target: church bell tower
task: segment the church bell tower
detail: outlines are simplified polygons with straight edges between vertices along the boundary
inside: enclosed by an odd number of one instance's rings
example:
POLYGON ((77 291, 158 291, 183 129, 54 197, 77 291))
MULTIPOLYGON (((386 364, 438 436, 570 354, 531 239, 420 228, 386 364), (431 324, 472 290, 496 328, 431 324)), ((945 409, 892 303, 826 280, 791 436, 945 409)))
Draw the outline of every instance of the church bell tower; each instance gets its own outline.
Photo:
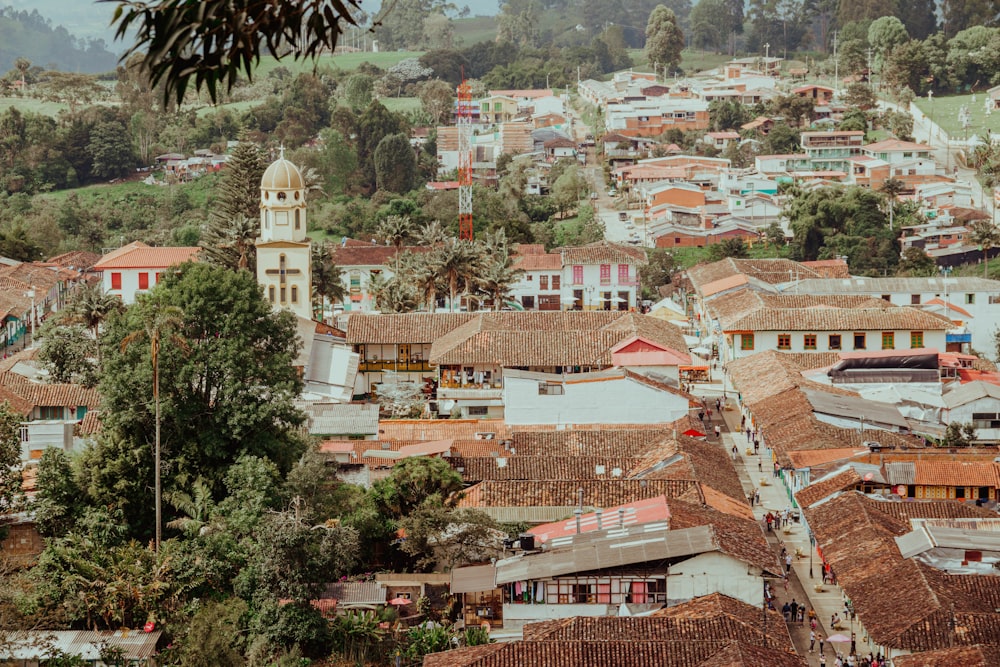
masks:
POLYGON ((261 223, 260 236, 256 241, 258 283, 264 287, 265 298, 276 308, 284 308, 305 319, 314 319, 311 306, 311 242, 306 236, 306 192, 304 180, 300 171, 294 164, 284 158, 283 147, 279 158, 268 167, 261 180, 261 223))

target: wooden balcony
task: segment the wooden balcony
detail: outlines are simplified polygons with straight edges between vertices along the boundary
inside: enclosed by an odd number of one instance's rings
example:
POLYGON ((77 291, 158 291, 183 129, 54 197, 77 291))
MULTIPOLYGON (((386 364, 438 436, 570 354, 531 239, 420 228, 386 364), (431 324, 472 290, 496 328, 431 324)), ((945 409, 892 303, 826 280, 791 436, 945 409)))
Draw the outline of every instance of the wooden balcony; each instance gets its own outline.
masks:
POLYGON ((364 360, 359 365, 359 372, 412 372, 433 373, 436 369, 431 366, 426 360, 364 360))

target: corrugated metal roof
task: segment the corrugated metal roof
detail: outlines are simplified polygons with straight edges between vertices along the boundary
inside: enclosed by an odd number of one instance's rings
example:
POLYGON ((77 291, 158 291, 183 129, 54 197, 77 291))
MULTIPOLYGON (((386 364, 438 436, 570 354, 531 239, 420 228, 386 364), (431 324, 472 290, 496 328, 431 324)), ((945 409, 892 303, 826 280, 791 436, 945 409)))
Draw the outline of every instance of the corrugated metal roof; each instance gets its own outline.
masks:
POLYGON ((891 485, 911 485, 915 483, 915 466, 913 461, 908 462, 889 462, 885 464, 885 477, 887 482, 891 485))
POLYGON ((523 555, 497 562, 496 585, 522 580, 537 579, 589 571, 691 555, 717 550, 714 527, 698 526, 686 529, 670 530, 661 524, 648 524, 628 529, 613 529, 595 538, 588 534, 575 535, 570 546, 540 553, 523 555))
POLYGON ((336 599, 339 607, 355 605, 385 605, 387 598, 387 589, 382 583, 375 581, 360 581, 356 582, 338 582, 326 584, 322 599, 336 599))
POLYGON ((456 568, 452 570, 451 585, 450 590, 452 594, 492 590, 496 587, 495 581, 496 571, 495 565, 490 564, 456 568))
POLYGON ((814 412, 824 414, 851 419, 860 419, 866 422, 890 425, 907 429, 909 425, 897 408, 892 405, 869 400, 859 397, 832 394, 828 392, 802 388, 803 393, 813 408, 814 412))
POLYGON ((140 631, 121 630, 113 632, 73 631, 26 631, 18 632, 10 637, 2 657, 18 660, 35 660, 61 652, 71 656, 78 656, 88 661, 99 661, 102 648, 106 646, 122 649, 124 658, 129 661, 149 659, 156 654, 156 645, 161 635, 159 630, 147 633, 140 631))
POLYGON ((378 431, 378 404, 343 404, 327 403, 310 405, 305 408, 310 416, 310 434, 317 435, 375 435, 378 431))

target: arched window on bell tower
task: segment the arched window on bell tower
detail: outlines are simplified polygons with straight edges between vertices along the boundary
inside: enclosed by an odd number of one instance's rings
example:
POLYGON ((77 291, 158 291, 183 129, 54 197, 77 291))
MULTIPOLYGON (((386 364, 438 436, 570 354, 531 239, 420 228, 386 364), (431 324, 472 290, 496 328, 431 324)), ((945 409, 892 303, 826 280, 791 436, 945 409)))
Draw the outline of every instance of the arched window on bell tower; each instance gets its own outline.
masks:
POLYGON ((300 228, 300 216, 301 212, 300 209, 296 209, 295 211, 294 226, 295 230, 299 230, 300 228))
POLYGON ((284 253, 279 256, 279 285, 280 303, 285 304, 286 302, 286 280, 287 272, 286 257, 284 253))

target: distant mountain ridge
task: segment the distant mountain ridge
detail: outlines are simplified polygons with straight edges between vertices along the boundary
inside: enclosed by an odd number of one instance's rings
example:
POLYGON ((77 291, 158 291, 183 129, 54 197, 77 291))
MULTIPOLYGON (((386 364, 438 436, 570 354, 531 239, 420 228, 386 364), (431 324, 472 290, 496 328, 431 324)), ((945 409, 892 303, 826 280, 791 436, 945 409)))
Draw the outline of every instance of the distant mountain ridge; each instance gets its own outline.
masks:
MULTIPOLYGON (((56 25, 34 7, 30 10, 7 6, 0 8, 0 75, 12 68, 16 59, 22 57, 41 67, 69 72, 96 73, 112 71, 116 66, 117 56, 109 50, 105 41, 99 37, 81 38, 74 35, 61 25, 56 25)), ((41 0, 36 5, 51 4, 41 0)))

